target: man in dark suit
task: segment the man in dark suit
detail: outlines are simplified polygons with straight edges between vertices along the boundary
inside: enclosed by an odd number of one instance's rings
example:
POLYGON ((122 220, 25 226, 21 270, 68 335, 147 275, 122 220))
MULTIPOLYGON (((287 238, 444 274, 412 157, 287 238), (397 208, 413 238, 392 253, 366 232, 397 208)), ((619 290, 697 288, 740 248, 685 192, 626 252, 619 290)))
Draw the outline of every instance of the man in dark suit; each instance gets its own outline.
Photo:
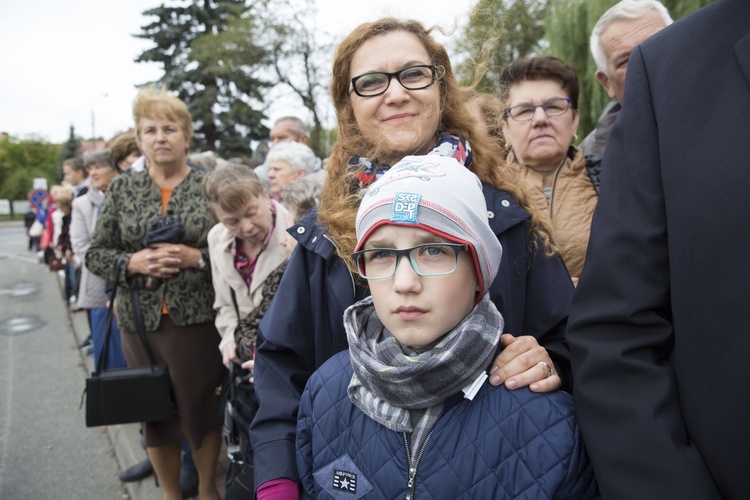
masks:
POLYGON ((750 0, 719 0, 658 33, 631 53, 623 108, 605 151, 600 200, 594 216, 587 259, 575 296, 567 333, 572 353, 576 401, 582 430, 604 498, 643 499, 750 499, 750 389, 747 382, 750 365, 750 167, 750 0))

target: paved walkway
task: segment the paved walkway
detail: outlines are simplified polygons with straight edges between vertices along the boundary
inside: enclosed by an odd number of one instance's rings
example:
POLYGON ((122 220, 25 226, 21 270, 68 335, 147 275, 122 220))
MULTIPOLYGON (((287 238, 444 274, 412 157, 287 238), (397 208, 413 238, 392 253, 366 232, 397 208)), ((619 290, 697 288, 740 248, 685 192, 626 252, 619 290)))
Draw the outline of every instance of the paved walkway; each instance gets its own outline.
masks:
MULTIPOLYGON (((69 313, 63 297, 63 280, 50 274, 33 253, 27 252, 22 220, 0 221, 0 231, 4 240, 0 246, 0 292, 7 292, 6 287, 34 284, 41 287, 42 293, 16 299, 0 295, 0 317, 39 316, 42 325, 33 333, 15 336, 0 335, 3 348, 0 352, 0 388, 8 389, 0 394, 0 473, 0 499, 53 498, 67 498, 65 492, 81 499, 160 500, 164 491, 156 485, 153 476, 136 483, 120 483, 117 474, 145 458, 146 454, 140 443, 140 424, 117 425, 93 429, 85 429, 83 412, 78 406, 85 378, 93 371, 93 357, 86 356, 75 347, 84 341, 90 332, 85 312, 69 313), (35 429, 50 434, 49 438, 35 434, 33 438, 25 435, 35 429), (42 456, 34 447, 38 442, 48 443, 42 456), (13 422, 25 421, 21 432, 13 422)), ((226 451, 222 448, 217 475, 217 488, 223 498, 225 475, 226 451)))
POLYGON ((85 427, 83 411, 79 409, 86 372, 72 333, 66 305, 63 300, 57 276, 40 264, 35 253, 28 251, 23 226, 0 225, 0 500, 42 499, 119 500, 129 497, 126 488, 118 479, 120 469, 108 433, 85 427))

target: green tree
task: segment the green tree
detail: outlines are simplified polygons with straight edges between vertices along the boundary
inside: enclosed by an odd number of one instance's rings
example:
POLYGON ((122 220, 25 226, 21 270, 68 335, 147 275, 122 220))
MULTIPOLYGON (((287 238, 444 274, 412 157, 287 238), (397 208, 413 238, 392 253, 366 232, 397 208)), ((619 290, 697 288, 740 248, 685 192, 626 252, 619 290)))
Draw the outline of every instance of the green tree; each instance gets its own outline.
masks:
POLYGON ((576 70, 579 81, 579 103, 580 119, 578 133, 581 139, 595 127, 599 115, 609 99, 606 91, 595 77, 596 65, 590 53, 589 42, 590 33, 599 17, 619 0, 556 0, 549 9, 546 21, 546 39, 548 43, 547 54, 561 59, 572 66, 576 70))
POLYGON ((79 148, 81 144, 81 138, 75 135, 74 126, 71 124, 69 128, 69 136, 65 143, 62 144, 57 164, 56 175, 56 182, 59 182, 63 177, 62 165, 65 160, 75 157, 78 153, 79 148))
MULTIPOLYGON (((313 0, 265 0, 262 8, 253 7, 251 11, 239 18, 230 20, 226 29, 214 35, 204 35, 196 39, 192 46, 191 59, 199 61, 202 66, 218 73, 223 68, 246 68, 248 73, 263 80, 262 85, 249 82, 241 87, 256 89, 255 97, 258 101, 278 99, 287 102, 297 102, 307 110, 312 122, 309 144, 318 156, 325 156, 330 143, 323 126, 330 103, 327 92, 325 74, 330 65, 331 49, 330 36, 315 27, 316 8, 313 0), (222 63, 220 67, 213 69, 213 61, 222 63)), ((306 116, 298 116, 305 121, 306 116)))
POLYGON ((47 142, 38 136, 30 136, 22 141, 12 137, 0 137, 0 199, 21 200, 26 198, 29 191, 33 186, 33 178, 47 178, 48 186, 58 182, 57 167, 61 146, 47 142))
POLYGON ((252 8, 243 0, 183 0, 180 6, 160 6, 143 12, 147 16, 156 16, 156 20, 142 28, 142 33, 134 36, 153 41, 156 45, 136 58, 136 62, 155 62, 163 65, 164 75, 159 82, 175 92, 186 103, 194 121, 195 134, 193 144, 194 149, 213 150, 226 157, 251 154, 250 141, 267 137, 268 129, 260 123, 265 117, 262 111, 261 92, 269 84, 256 76, 258 64, 264 57, 264 51, 252 45, 253 31, 256 26, 254 13, 265 8, 266 1, 253 1, 252 8))
POLYGON ((63 143, 60 152, 60 156, 59 161, 60 165, 64 160, 76 156, 79 146, 80 148, 81 138, 75 135, 74 126, 71 124, 69 128, 69 136, 65 143, 63 143))
MULTIPOLYGON (((589 40, 594 26, 604 12, 620 0, 554 0, 547 11, 545 40, 547 45, 546 54, 561 58, 577 70, 580 87, 579 105, 581 116, 579 127, 579 137, 582 138, 594 128, 601 112, 609 99, 607 93, 595 77, 596 65, 590 53, 589 40)), ((703 6, 710 4, 715 0, 661 0, 669 11, 672 18, 676 20, 703 6)))
POLYGON ((548 4, 555 3, 548 0, 479 0, 471 12, 468 24, 456 42, 456 48, 462 61, 456 69, 462 84, 470 84, 476 81, 477 75, 481 75, 477 90, 488 92, 496 92, 498 75, 503 66, 519 58, 538 52, 545 32, 544 20, 548 4))
POLYGON ((323 127, 325 109, 331 107, 324 77, 331 65, 332 44, 329 36, 311 23, 316 16, 316 8, 313 0, 296 1, 293 6, 288 0, 277 0, 271 14, 266 18, 267 28, 265 43, 270 53, 269 61, 274 77, 274 84, 288 88, 309 112, 312 118, 309 144, 318 157, 327 156, 330 145, 328 134, 323 127))

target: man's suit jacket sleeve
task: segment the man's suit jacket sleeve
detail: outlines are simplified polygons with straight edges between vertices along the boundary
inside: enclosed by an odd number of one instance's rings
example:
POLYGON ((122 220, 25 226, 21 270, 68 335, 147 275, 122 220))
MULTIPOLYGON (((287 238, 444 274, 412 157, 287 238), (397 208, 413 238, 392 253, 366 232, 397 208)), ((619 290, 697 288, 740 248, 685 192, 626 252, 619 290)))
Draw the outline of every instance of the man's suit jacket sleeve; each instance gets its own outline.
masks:
POLYGON ((638 47, 630 57, 623 109, 608 143, 605 154, 600 199, 594 217, 587 259, 574 300, 567 333, 571 349, 575 383, 575 400, 583 434, 604 498, 692 498, 711 499, 719 496, 698 450, 690 441, 683 421, 674 374, 668 358, 675 342, 670 305, 670 275, 667 219, 660 161, 659 132, 654 112, 648 74, 638 47))

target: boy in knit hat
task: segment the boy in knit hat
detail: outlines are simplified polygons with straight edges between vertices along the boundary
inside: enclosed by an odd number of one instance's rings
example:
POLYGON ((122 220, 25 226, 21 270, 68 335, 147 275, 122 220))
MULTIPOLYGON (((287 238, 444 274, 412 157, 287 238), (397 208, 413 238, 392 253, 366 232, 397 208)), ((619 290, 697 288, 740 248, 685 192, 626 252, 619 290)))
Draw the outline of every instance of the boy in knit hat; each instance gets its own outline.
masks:
POLYGON ((488 214, 478 178, 450 157, 416 156, 404 158, 370 186, 363 198, 356 219, 357 244, 354 255, 360 277, 368 281, 371 296, 347 308, 344 319, 350 349, 330 359, 310 378, 300 403, 297 434, 298 466, 305 498, 591 498, 597 495, 593 474, 580 437, 571 397, 562 391, 540 394, 524 389, 513 391, 487 384, 487 371, 499 349, 504 320, 486 293, 498 269, 503 250, 488 223, 488 214))

